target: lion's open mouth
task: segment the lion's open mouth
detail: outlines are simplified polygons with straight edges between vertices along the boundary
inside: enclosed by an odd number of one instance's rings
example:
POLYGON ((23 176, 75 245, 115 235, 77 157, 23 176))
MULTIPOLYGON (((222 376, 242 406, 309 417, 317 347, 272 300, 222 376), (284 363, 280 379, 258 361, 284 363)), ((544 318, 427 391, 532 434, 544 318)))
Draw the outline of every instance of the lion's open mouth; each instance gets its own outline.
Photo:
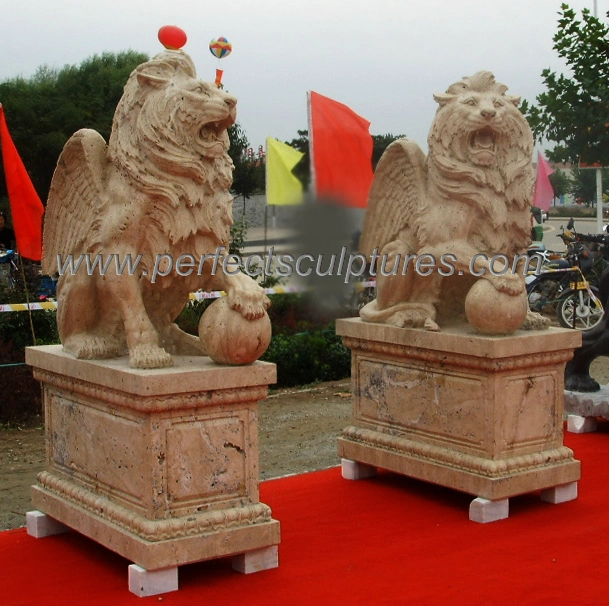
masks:
POLYGON ((487 153, 494 154, 496 143, 496 132, 490 127, 486 127, 471 133, 469 142, 472 152, 477 153, 487 153))
POLYGON ((227 130, 234 122, 233 116, 230 116, 226 118, 227 119, 210 122, 204 125, 200 130, 200 138, 204 145, 209 148, 219 144, 223 146, 227 143, 227 130))

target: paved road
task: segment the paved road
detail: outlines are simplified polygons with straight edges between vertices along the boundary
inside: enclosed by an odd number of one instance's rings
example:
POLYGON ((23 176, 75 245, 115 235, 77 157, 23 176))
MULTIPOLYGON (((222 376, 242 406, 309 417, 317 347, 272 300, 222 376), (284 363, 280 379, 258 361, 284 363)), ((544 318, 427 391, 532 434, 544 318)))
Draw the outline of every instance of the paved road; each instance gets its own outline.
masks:
MULTIPOLYGON (((558 236, 561 232, 561 227, 565 228, 569 219, 565 217, 551 218, 544 223, 544 231, 543 242, 548 249, 558 251, 564 251, 566 248, 562 241, 558 236)), ((585 219, 579 218, 575 220, 575 229, 578 233, 587 234, 593 234, 597 233, 595 218, 587 218, 585 219)), ((607 219, 603 222, 607 225, 607 219)))

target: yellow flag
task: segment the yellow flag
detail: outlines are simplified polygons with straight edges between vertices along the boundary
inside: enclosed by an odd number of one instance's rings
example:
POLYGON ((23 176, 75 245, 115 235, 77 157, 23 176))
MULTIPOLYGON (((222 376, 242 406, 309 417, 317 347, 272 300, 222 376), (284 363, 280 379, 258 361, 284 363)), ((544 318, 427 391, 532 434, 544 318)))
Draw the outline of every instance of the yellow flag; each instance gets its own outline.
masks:
POLYGON ((296 205, 303 202, 303 190, 301 182, 291 172, 305 154, 273 138, 268 137, 266 141, 267 146, 266 161, 266 192, 268 205, 296 205))

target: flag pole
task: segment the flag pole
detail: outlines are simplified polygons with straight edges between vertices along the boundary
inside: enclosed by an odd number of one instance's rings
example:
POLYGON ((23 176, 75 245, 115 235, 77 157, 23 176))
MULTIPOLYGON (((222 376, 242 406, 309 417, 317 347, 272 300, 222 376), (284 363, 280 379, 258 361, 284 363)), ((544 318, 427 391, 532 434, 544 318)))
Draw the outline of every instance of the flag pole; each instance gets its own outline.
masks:
POLYGON ((310 180, 310 193, 311 191, 310 202, 317 199, 316 179, 315 174, 314 151, 313 131, 312 124, 311 99, 311 91, 307 91, 307 108, 308 122, 309 146, 310 180))
POLYGON ((267 222, 268 224, 267 217, 268 205, 265 205, 264 222, 264 248, 265 254, 267 251, 267 222))
MULTIPOLYGON (((597 233, 603 233, 603 204, 602 167, 596 168, 596 189, 597 211, 596 215, 597 233)), ((598 13, 597 0, 594 0, 593 5, 593 16, 598 19, 598 13)))
POLYGON ((24 267, 23 261, 23 257, 19 254, 19 260, 21 273, 21 277, 22 277, 25 295, 28 312, 30 327, 34 346, 36 345, 36 339, 34 326, 31 306, 30 305, 30 301, 27 283, 24 267))
POLYGON ((602 233, 603 229, 603 201, 602 168, 600 167, 596 169, 596 190, 597 210, 596 217, 597 229, 597 233, 602 233))
POLYGON ((267 251, 267 222, 268 200, 268 186, 269 180, 268 169, 269 147, 269 138, 267 137, 265 141, 266 146, 265 163, 265 188, 266 192, 265 199, 264 225, 264 248, 265 254, 267 251))

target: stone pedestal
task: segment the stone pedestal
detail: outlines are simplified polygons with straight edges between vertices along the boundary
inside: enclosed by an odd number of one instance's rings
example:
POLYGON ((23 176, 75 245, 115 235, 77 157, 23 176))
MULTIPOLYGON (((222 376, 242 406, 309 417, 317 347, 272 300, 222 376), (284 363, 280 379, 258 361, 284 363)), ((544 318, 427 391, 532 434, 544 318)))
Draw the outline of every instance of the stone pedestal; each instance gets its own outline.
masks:
POLYGON ((104 361, 77 360, 62 352, 61 346, 29 347, 25 359, 43 385, 45 410, 47 463, 31 493, 35 508, 116 552, 152 574, 188 563, 234 555, 274 551, 274 566, 281 531, 268 506, 259 502, 258 435, 258 401, 267 397, 268 385, 276 381, 275 365, 261 362, 242 367, 218 366, 208 358, 176 356, 174 368, 147 370, 129 369, 127 358, 104 361))
MULTIPOLYGON (((580 462, 574 460, 572 451, 563 445, 563 410, 564 366, 582 339, 578 331, 555 328, 543 331, 519 332, 513 336, 501 337, 481 336, 467 325, 446 329, 438 333, 362 322, 358 319, 337 320, 337 332, 352 351, 353 418, 338 441, 338 453, 344 460, 345 477, 362 477, 351 462, 365 465, 363 475, 372 467, 382 468, 465 492, 476 496, 471 518, 486 522, 485 502, 498 502, 519 494, 571 484, 580 479, 580 462)), ((576 485, 564 490, 560 494, 577 495, 576 485)), ((507 505, 494 508, 507 518, 507 505)), ((494 512, 489 518, 499 519, 494 512)))

